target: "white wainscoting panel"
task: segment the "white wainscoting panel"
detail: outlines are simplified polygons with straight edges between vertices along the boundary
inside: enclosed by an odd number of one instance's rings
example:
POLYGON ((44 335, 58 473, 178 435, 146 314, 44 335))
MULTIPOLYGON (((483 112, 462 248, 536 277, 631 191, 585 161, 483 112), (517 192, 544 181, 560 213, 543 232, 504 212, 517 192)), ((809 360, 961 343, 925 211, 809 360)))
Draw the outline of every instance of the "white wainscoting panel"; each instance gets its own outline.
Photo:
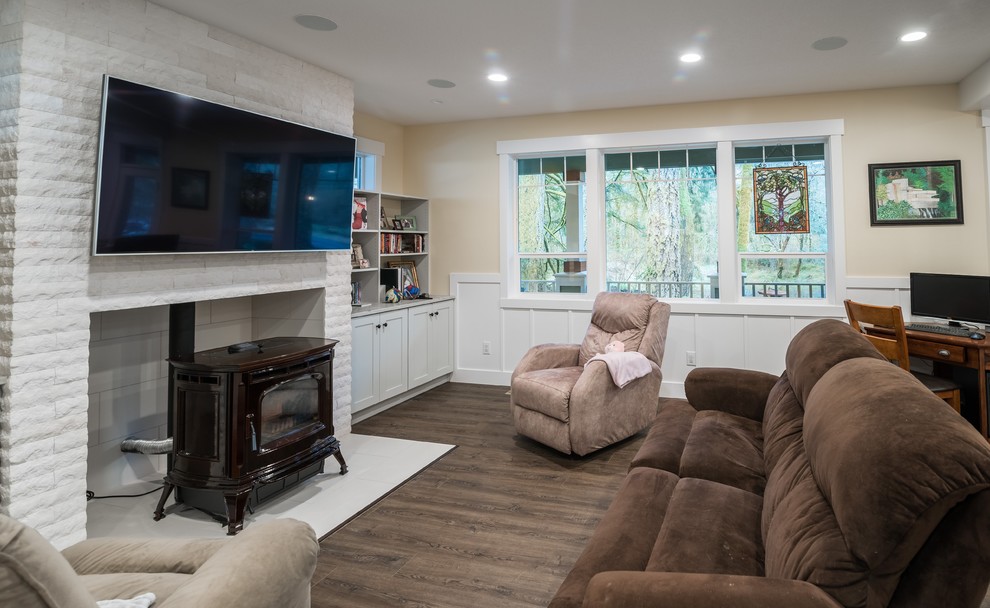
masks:
MULTIPOLYGON (((535 344, 551 342, 580 343, 590 321, 592 299, 500 299, 500 278, 498 274, 451 274, 451 293, 456 295, 458 309, 456 333, 459 352, 452 381, 508 385, 512 370, 528 349, 535 344), (498 358, 480 355, 482 340, 491 340, 493 353, 502 353, 498 358)), ((694 367, 687 365, 687 352, 695 352, 696 366, 746 368, 777 374, 784 369, 786 348, 793 336, 809 324, 821 318, 845 319, 840 305, 791 305, 761 304, 724 306, 673 301, 663 364, 662 396, 683 396, 683 381, 694 367)), ((908 278, 847 277, 847 296, 858 301, 887 305, 900 303, 909 319, 908 278)))
POLYGON ((788 317, 753 316, 745 319, 745 338, 746 352, 745 363, 743 367, 779 375, 785 368, 784 361, 787 347, 793 335, 792 319, 788 317))
POLYGON ((542 310, 530 310, 531 326, 529 345, 552 343, 572 343, 569 330, 570 313, 568 311, 542 310))

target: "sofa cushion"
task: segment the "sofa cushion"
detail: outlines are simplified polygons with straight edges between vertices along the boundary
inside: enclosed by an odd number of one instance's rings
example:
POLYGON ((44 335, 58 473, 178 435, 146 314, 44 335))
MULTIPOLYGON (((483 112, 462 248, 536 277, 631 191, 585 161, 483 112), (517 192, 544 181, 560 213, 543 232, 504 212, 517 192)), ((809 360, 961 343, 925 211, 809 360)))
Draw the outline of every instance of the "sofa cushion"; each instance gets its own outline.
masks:
POLYGON ((518 406, 541 413, 563 422, 567 422, 569 418, 569 403, 572 390, 582 373, 583 367, 561 367, 563 368, 542 369, 525 372, 515 377, 512 384, 512 401, 518 406))
POLYGON ((657 571, 762 576, 764 555, 760 528, 761 498, 750 492, 712 481, 700 479, 682 478, 677 484, 672 495, 646 571, 657 571))
POLYGON ((96 601, 87 591, 67 560, 35 530, 11 518, 0 515, 0 605, 21 608, 93 608, 96 601))
POLYGON ((682 455, 678 475, 718 482, 762 496, 765 483, 765 476, 762 449, 763 436, 761 422, 719 411, 706 410, 698 413, 695 418, 682 455))
POLYGON ((801 444, 802 436, 804 411, 788 379, 786 370, 769 394, 763 419, 763 433, 764 441, 763 448, 764 466, 769 476, 785 452, 794 449, 795 444, 801 444))
POLYGON ((600 572, 614 570, 643 570, 649 561, 654 544, 663 522, 670 498, 678 481, 678 477, 670 472, 647 468, 638 468, 631 471, 622 482, 615 498, 598 525, 588 543, 551 602, 548 608, 577 608, 581 606, 587 584, 594 575, 600 572))
POLYGON ((854 358, 867 357, 886 361, 871 343, 862 335, 844 322, 833 319, 824 319, 807 326, 795 335, 788 347, 785 358, 789 379, 800 402, 805 403, 811 391, 820 378, 837 363, 854 358))
POLYGON ((658 413, 650 427, 646 437, 631 462, 629 468, 646 467, 661 469, 675 473, 679 470, 682 453, 697 412, 686 400, 674 398, 660 398, 658 413))
POLYGON ((990 447, 978 431, 903 369, 878 359, 856 359, 839 363, 821 378, 805 403, 804 442, 814 478, 828 502, 851 555, 869 571, 869 598, 886 606, 903 573, 938 524, 953 507, 970 496, 990 488, 990 447))
POLYGON ((639 351, 651 314, 651 308, 659 303, 656 298, 647 294, 614 293, 602 292, 597 295, 593 306, 591 322, 580 348, 579 365, 583 365, 596 354, 605 353, 605 346, 611 341, 622 341, 626 352, 639 351))

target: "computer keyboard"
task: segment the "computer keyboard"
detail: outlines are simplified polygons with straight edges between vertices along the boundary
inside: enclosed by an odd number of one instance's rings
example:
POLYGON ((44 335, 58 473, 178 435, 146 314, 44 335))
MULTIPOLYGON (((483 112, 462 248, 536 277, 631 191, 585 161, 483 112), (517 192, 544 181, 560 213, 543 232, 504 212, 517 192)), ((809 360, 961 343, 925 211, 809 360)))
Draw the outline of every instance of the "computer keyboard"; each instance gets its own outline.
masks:
POLYGON ((905 329, 909 330, 961 337, 968 337, 976 330, 968 327, 956 327, 939 324, 919 323, 909 323, 905 325, 905 329))

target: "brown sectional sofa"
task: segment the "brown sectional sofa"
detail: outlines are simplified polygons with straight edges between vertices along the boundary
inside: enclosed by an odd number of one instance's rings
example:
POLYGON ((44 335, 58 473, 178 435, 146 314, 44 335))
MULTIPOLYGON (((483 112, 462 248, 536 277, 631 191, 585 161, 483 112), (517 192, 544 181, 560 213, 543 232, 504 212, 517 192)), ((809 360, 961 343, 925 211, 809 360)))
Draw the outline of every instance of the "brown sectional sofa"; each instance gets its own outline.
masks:
POLYGON ((786 371, 779 377, 756 371, 696 368, 685 381, 686 400, 666 399, 610 508, 552 602, 550 608, 656 606, 675 607, 929 607, 978 608, 990 582, 990 448, 980 433, 904 370, 885 361, 866 340, 841 321, 822 320, 809 325, 793 338, 786 355, 786 371))

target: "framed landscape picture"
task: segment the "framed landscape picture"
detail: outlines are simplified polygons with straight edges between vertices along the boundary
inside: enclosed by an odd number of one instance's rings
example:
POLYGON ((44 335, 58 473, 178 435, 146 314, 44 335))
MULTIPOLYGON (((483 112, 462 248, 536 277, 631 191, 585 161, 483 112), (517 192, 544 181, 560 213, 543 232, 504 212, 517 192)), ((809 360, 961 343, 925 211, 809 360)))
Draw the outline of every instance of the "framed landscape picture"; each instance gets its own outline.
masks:
POLYGON ((871 225, 908 225, 963 224, 963 214, 960 160, 939 161, 869 164, 869 182, 871 225))

